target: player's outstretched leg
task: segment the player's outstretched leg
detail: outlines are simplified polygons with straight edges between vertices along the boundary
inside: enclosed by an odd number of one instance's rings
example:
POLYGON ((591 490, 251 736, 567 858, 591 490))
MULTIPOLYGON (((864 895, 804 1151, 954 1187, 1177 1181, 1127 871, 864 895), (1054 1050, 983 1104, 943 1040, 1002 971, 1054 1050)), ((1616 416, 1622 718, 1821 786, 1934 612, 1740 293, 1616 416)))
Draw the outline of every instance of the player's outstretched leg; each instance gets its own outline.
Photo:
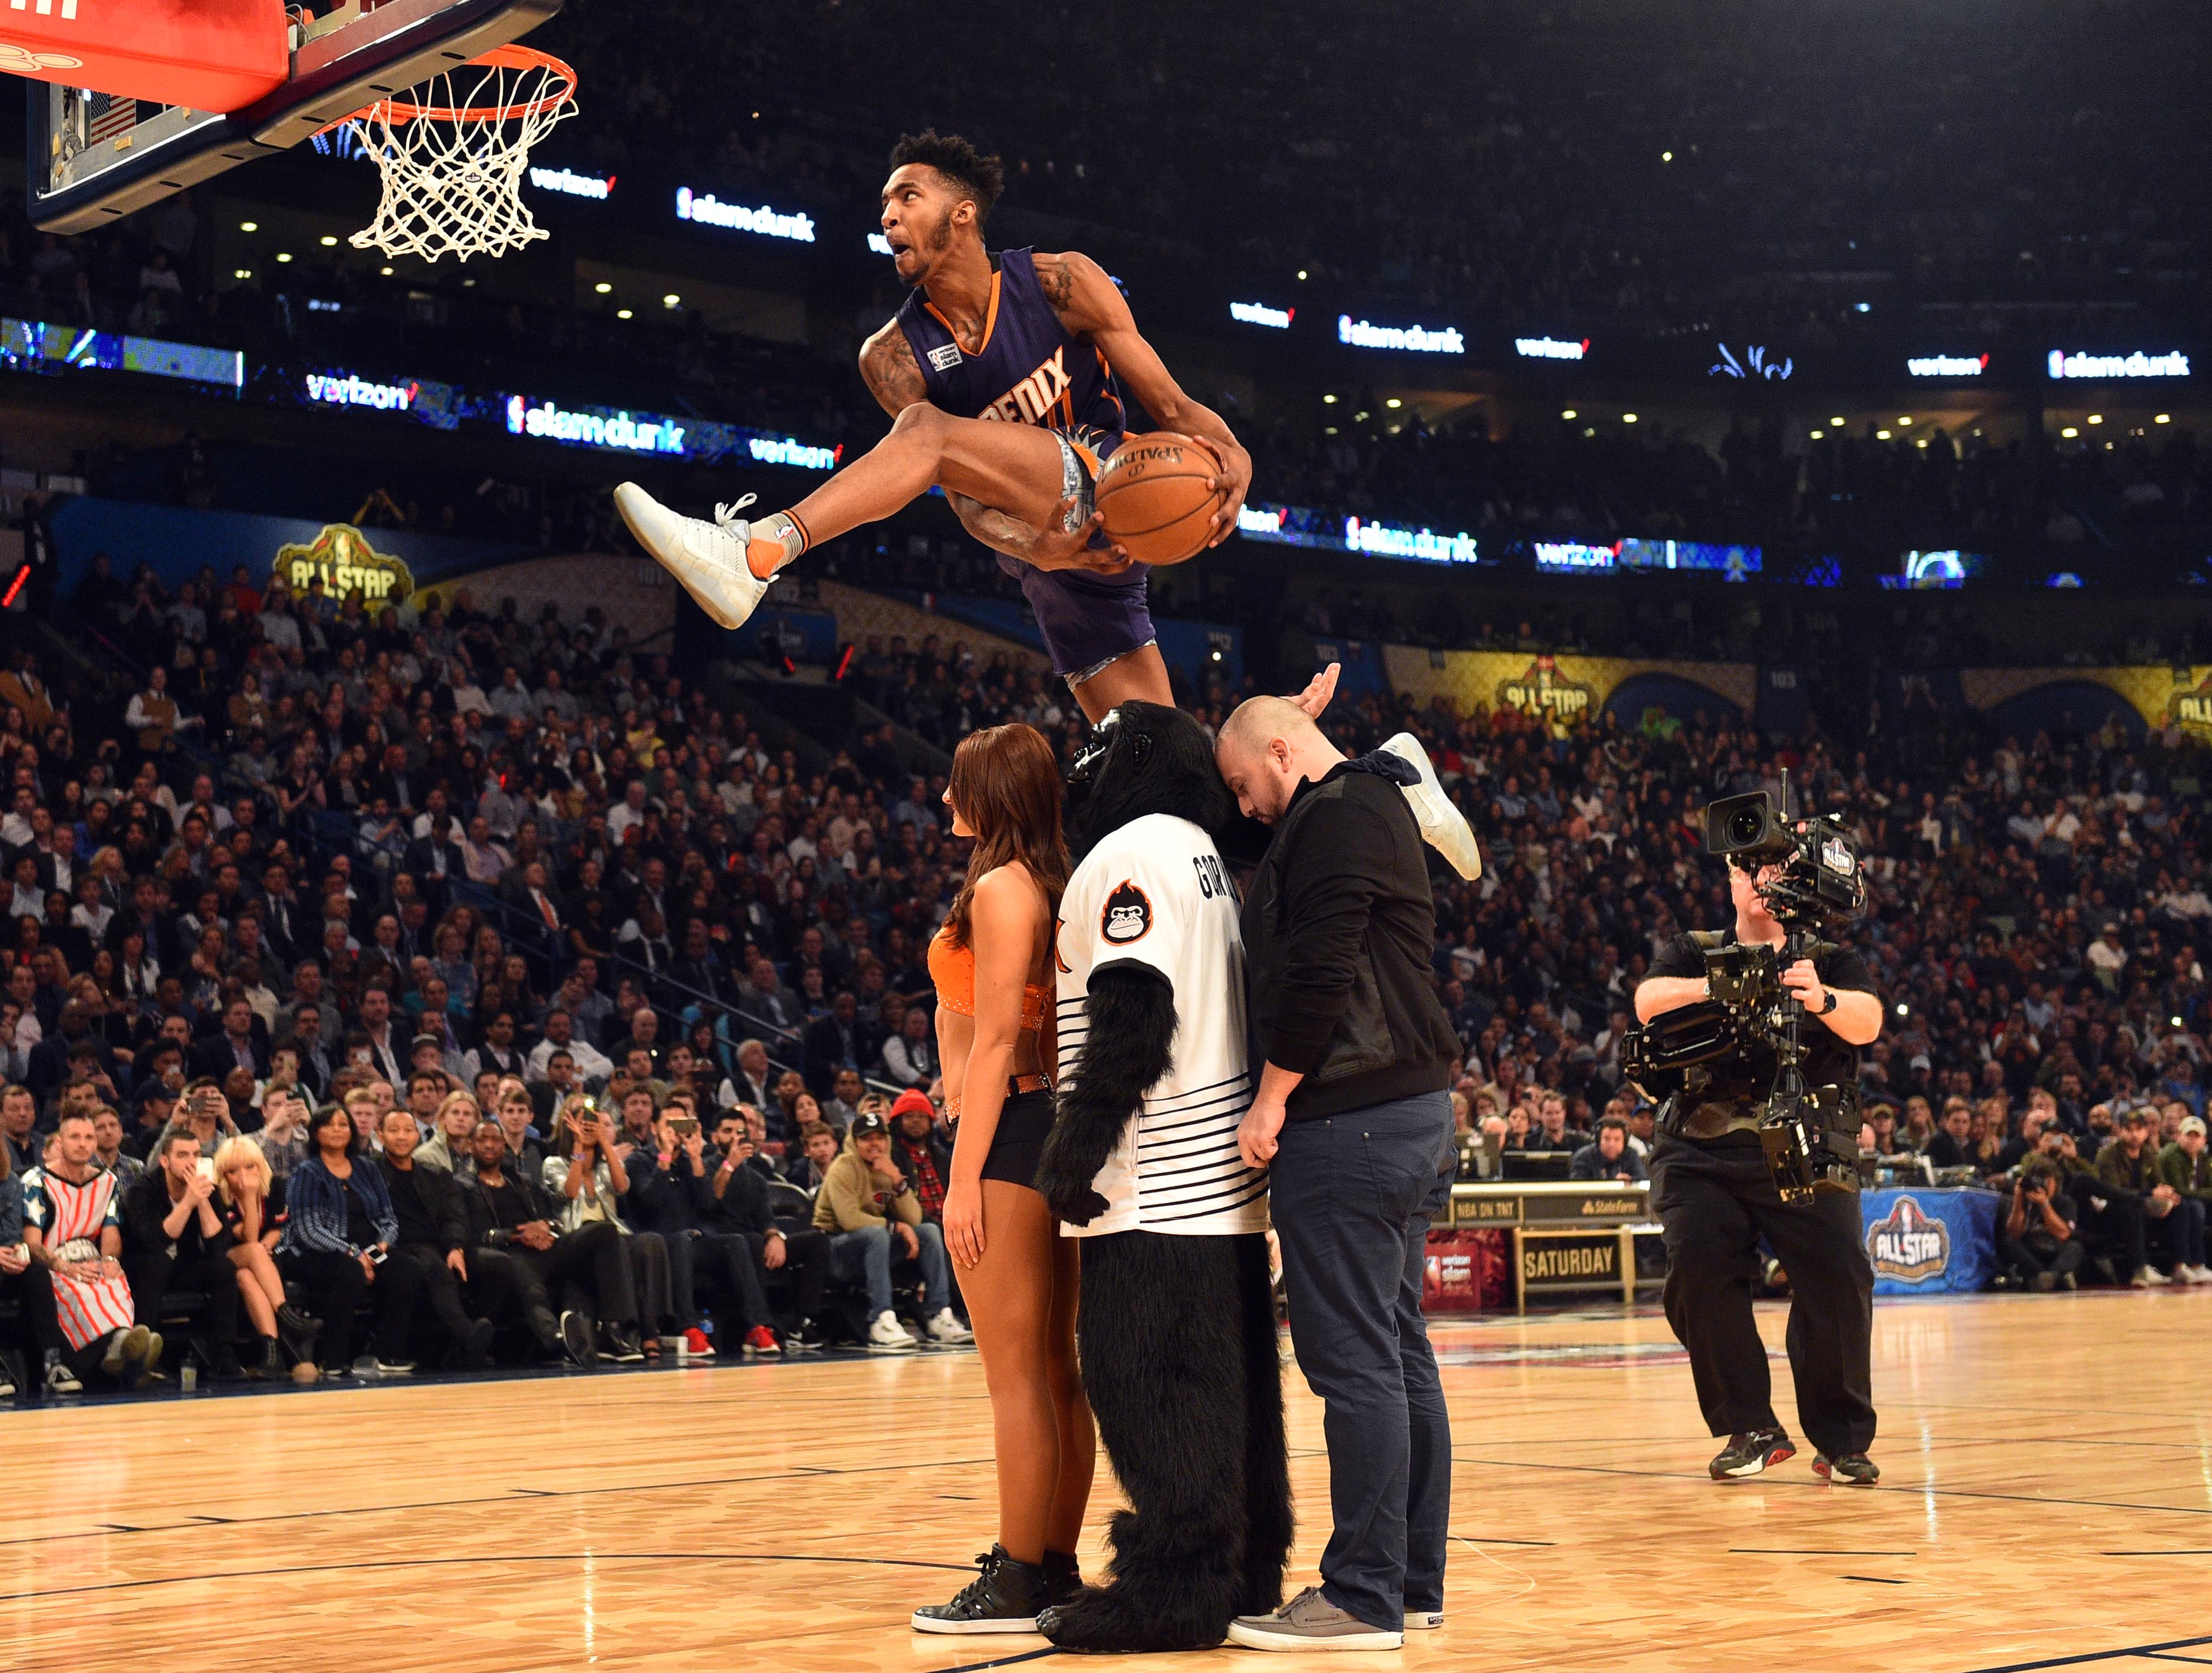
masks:
POLYGON ((1028 425, 959 418, 919 402, 901 413, 884 441, 788 510, 751 521, 737 516, 751 497, 718 508, 713 521, 672 512, 634 483, 616 490, 616 507, 639 542, 675 575, 710 617, 725 628, 738 628, 753 613, 775 575, 810 545, 890 516, 936 485, 966 496, 1030 526, 1041 526, 1065 495, 1061 447, 1053 433, 1028 425))
POLYGON ((1384 742, 1380 747, 1411 764, 1420 776, 1418 782, 1402 787, 1425 841, 1437 850, 1463 879, 1474 881, 1481 876, 1481 861, 1476 839, 1468 819, 1445 793, 1425 749, 1411 732, 1401 732, 1384 742))

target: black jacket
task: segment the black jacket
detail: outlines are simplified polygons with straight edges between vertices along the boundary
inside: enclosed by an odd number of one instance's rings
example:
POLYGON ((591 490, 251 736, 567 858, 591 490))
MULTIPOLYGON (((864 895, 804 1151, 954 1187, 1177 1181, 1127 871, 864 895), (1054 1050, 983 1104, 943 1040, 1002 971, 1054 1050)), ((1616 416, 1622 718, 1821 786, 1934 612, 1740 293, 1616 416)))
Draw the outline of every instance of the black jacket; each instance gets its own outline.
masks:
POLYGON ((1400 788, 1413 770, 1387 754, 1348 760, 1296 789, 1247 891, 1242 920, 1249 991, 1252 1059, 1304 1074, 1286 1105, 1292 1121, 1328 1116, 1448 1087, 1460 1045, 1433 988, 1434 908, 1422 837, 1400 788))
MULTIPOLYGON (((163 1231, 163 1223, 175 1206, 169 1195, 167 1177, 159 1165, 151 1165, 123 1191, 118 1210, 124 1228, 127 1251, 133 1261, 168 1252, 173 1242, 163 1231)), ((175 1257, 181 1263, 219 1255, 233 1246, 236 1240, 228 1226, 221 1226, 213 1238, 204 1235, 197 1212, 186 1215, 184 1228, 173 1241, 175 1257)), ((221 1197, 210 1201, 220 1220, 221 1197)))
POLYGON ((634 1153, 626 1165, 631 1182, 626 1202, 636 1230, 673 1235, 706 1229, 716 1208, 709 1177, 694 1171, 688 1152, 678 1150, 665 1170, 657 1159, 642 1147, 634 1153))
MULTIPOLYGON (((470 1228, 459 1188, 452 1174, 428 1166, 414 1165, 405 1171, 426 1215, 437 1232, 436 1245, 443 1254, 469 1247, 470 1228)), ((378 1159, 388 1193, 392 1190, 399 1172, 386 1158, 378 1159)), ((403 1226, 402 1243, 408 1241, 403 1226)))
POLYGON ((473 1175, 455 1181, 467 1228, 468 1246, 507 1247, 517 1226, 533 1219, 544 1221, 558 1238, 561 1214, 525 1165, 501 1165, 502 1180, 526 1211, 522 1219, 512 1220, 497 1211, 490 1195, 473 1175))

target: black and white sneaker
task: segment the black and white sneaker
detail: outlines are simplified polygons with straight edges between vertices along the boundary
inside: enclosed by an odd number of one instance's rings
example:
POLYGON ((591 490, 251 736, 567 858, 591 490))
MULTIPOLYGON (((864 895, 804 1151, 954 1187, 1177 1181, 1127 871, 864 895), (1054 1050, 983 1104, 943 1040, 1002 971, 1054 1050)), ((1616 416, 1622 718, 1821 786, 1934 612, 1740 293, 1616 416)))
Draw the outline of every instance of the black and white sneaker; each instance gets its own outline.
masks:
POLYGON ((1749 1478, 1795 1456, 1796 1449, 1785 1433, 1778 1427, 1733 1434, 1729 1445, 1713 1457, 1709 1465, 1709 1473, 1715 1481, 1749 1478))
POLYGON ((912 1613, 911 1623, 915 1631, 948 1634, 1035 1633, 1038 1611, 1048 1603, 1047 1571, 1040 1565, 1025 1564, 1013 1560, 996 1543, 990 1551, 977 1557, 981 1573, 946 1604, 920 1607, 912 1613))
POLYGON ((1852 1485, 1875 1485, 1880 1480, 1880 1469, 1864 1452, 1854 1452, 1831 1457, 1817 1451, 1812 1466, 1815 1474, 1826 1480, 1852 1485))
POLYGON ((45 1371, 44 1384, 46 1393, 53 1395, 76 1395, 82 1392, 82 1383, 70 1365, 58 1355, 51 1354, 45 1371))
POLYGON ((412 1373, 416 1368, 416 1362, 404 1358, 386 1359, 378 1354, 372 1359, 371 1365, 374 1373, 380 1376, 403 1375, 412 1373))
POLYGON ((583 1313, 574 1310, 562 1311, 559 1320, 559 1336, 563 1351, 571 1364, 580 1366, 589 1366, 596 1361, 591 1323, 583 1313))
POLYGON ((787 1353, 793 1354, 819 1353, 826 1350, 829 1340, 821 1327, 813 1320, 801 1320, 795 1329, 785 1333, 783 1341, 787 1353))

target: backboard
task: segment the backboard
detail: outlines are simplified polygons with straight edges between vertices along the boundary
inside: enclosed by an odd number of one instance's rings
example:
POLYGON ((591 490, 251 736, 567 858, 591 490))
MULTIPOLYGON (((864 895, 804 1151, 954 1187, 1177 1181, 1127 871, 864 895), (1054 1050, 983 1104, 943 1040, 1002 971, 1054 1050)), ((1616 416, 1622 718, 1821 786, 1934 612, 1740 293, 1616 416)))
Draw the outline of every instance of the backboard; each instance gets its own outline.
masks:
POLYGON ((561 0, 349 0, 323 17, 284 24, 286 74, 275 89, 234 112, 200 111, 118 92, 95 92, 43 80, 28 82, 28 218, 39 228, 68 234, 85 232, 240 164, 299 143, 334 121, 524 35, 558 11, 561 0))

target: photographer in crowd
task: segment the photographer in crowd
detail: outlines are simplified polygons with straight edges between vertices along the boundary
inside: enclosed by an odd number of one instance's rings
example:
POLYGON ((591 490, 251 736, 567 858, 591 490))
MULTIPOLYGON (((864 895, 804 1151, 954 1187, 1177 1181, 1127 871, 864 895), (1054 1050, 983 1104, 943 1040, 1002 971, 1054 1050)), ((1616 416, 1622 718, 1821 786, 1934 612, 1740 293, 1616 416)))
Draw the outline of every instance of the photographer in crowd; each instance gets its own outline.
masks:
MULTIPOLYGON (((1711 1064, 1705 1087, 1672 1097, 1654 1155, 1652 1208, 1663 1223, 1669 1264, 1662 1298, 1670 1326, 1690 1354, 1700 1404, 1712 1434, 1729 1439, 1708 1467, 1716 1481, 1750 1477, 1794 1456, 1796 1449, 1773 1414, 1767 1355, 1752 1309, 1758 1247, 1763 1237, 1790 1275, 1792 1299, 1788 1348, 1802 1425, 1819 1451, 1814 1468, 1826 1477, 1871 1485, 1880 1474, 1867 1454, 1876 1431, 1870 1372, 1873 1273, 1863 1243, 1856 1191, 1819 1189, 1808 1202, 1784 1203, 1765 1159, 1759 1131, 1781 1063, 1772 1040, 1754 1037, 1711 1064)), ((1781 984, 1802 1008, 1803 1080, 1808 1087, 1856 1087, 1858 1049, 1879 1035, 1883 1013, 1863 958, 1850 948, 1815 942, 1811 956, 1796 958, 1778 972, 1781 984)), ((1784 866, 1756 855, 1730 856, 1728 878, 1736 922, 1719 935, 1677 934, 1661 949, 1633 997, 1641 1023, 1714 999, 1706 953, 1734 946, 1783 949, 1789 933, 1770 908, 1769 894, 1784 880, 1784 866)))

